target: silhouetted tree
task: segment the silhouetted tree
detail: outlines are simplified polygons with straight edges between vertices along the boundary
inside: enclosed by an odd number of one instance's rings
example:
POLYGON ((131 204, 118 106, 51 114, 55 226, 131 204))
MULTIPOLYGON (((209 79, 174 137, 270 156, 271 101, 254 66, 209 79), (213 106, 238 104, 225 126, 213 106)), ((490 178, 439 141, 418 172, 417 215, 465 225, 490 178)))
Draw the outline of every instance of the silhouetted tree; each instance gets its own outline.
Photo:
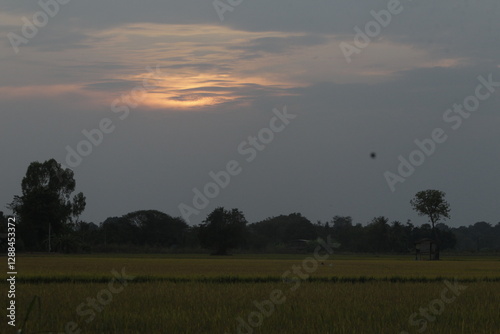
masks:
POLYGON ((435 228, 438 235, 438 237, 440 241, 440 246, 441 250, 452 249, 455 247, 457 240, 455 235, 451 229, 446 224, 442 223, 438 223, 435 228))
POLYGON ((388 238, 387 236, 390 251, 399 253, 406 252, 411 249, 410 246, 410 242, 411 230, 409 230, 407 226, 404 225, 398 221, 394 221, 390 227, 388 231, 388 238))
POLYGON ((85 208, 85 197, 80 192, 71 199, 71 195, 74 191, 76 185, 73 172, 69 169, 63 169, 56 160, 51 159, 42 163, 38 162, 32 162, 27 169, 26 175, 22 181, 22 195, 14 197, 12 203, 8 206, 18 218, 18 232, 28 250, 40 250, 44 240, 49 239, 49 229, 51 236, 57 236, 65 233, 71 228, 70 223, 82 213, 85 208))
POLYGON ((414 210, 421 216, 427 216, 432 225, 432 229, 434 233, 436 243, 437 243, 436 255, 436 259, 439 259, 440 246, 440 242, 438 234, 435 227, 438 222, 443 218, 449 218, 449 205, 445 199, 445 193, 441 191, 437 190, 426 190, 424 191, 419 191, 415 196, 410 202, 414 210))
POLYGON ((138 239, 138 243, 145 245, 167 247, 175 247, 182 246, 184 242, 185 233, 188 226, 182 218, 175 218, 162 212, 155 210, 141 210, 124 215, 122 218, 127 221, 129 225, 136 226, 139 232, 138 239))
MULTIPOLYGON (((354 244, 356 243, 355 230, 350 216, 334 216, 330 224, 332 233, 334 239, 340 243, 340 250, 349 251, 353 251, 356 246, 354 244)), ((362 237, 359 233, 356 237, 360 238, 362 237)))
POLYGON ((457 240, 457 247, 459 250, 474 251, 500 251, 500 223, 493 227, 490 223, 484 222, 478 222, 467 227, 463 226, 452 229, 453 232, 457 240))
POLYGON ((366 227, 366 232, 368 239, 368 243, 370 246, 372 252, 384 252, 389 251, 389 231, 390 227, 388 224, 388 219, 382 216, 373 219, 366 227))
POLYGON ((133 245, 137 246, 141 244, 140 232, 140 228, 135 224, 123 217, 110 217, 105 220, 101 225, 100 230, 102 234, 102 238, 105 246, 112 245, 133 245))
POLYGON ((316 239, 318 235, 316 226, 300 213, 294 213, 287 215, 282 215, 271 217, 259 222, 250 225, 249 228, 252 241, 262 245, 274 247, 278 245, 285 245, 290 243, 299 239, 310 240, 316 239))
POLYGON ((0 252, 6 252, 8 248, 7 246, 8 242, 7 243, 8 229, 8 217, 3 215, 5 214, 1 210, 0 213, 0 233, 3 237, 0 237, 0 252))
POLYGON ((99 239, 99 226, 93 223, 79 221, 79 222, 75 223, 74 228, 74 233, 81 242, 81 251, 86 252, 91 252, 91 246, 104 241, 99 239))
POLYGON ((0 211, 0 233, 7 233, 8 229, 8 217, 4 215, 4 212, 0 211))
POLYGON ((226 210, 222 207, 218 207, 208 215, 206 219, 199 226, 199 236, 202 247, 214 250, 213 251, 212 255, 228 255, 228 250, 241 246, 244 242, 247 222, 242 212, 237 209, 233 209, 230 211, 226 210))

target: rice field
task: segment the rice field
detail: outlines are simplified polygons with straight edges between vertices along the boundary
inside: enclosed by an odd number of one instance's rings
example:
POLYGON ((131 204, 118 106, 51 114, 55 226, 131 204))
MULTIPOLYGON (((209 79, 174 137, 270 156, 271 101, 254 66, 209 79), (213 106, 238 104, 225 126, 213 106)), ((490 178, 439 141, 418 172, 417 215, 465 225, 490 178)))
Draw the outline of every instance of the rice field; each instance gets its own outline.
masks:
MULTIPOLYGON (((313 262, 308 255, 249 256, 213 257, 200 255, 136 256, 26 256, 18 256, 18 271, 16 293, 18 330, 22 324, 30 303, 34 301, 23 333, 222 333, 392 333, 396 334, 411 333, 500 333, 500 258, 446 258, 438 262, 416 261, 404 256, 380 257, 333 256, 329 260, 313 262)), ((0 333, 16 333, 4 320, 0 328, 0 333)), ((7 287, 3 278, 2 290, 7 287)))

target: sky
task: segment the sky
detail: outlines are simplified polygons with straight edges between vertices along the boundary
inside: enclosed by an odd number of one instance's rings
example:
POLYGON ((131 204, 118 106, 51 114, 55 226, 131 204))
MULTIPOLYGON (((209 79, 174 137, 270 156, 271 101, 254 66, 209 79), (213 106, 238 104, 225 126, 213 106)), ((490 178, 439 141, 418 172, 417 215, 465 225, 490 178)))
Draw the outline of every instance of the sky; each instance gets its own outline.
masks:
POLYGON ((77 187, 87 198, 87 207, 80 219, 96 223, 137 210, 153 209, 184 218, 191 224, 200 224, 215 207, 239 208, 251 223, 268 217, 299 212, 313 222, 330 220, 336 215, 352 217, 355 223, 365 224, 379 216, 420 225, 428 221, 411 210, 410 200, 419 191, 434 188, 445 192, 451 209, 450 227, 484 221, 494 224, 500 222, 499 133, 500 115, 500 6, 497 0, 387 1, 303 0, 182 0, 105 0, 97 1, 57 0, 0 0, 0 210, 11 214, 5 206, 21 193, 21 181, 30 162, 54 159, 74 172, 77 187))

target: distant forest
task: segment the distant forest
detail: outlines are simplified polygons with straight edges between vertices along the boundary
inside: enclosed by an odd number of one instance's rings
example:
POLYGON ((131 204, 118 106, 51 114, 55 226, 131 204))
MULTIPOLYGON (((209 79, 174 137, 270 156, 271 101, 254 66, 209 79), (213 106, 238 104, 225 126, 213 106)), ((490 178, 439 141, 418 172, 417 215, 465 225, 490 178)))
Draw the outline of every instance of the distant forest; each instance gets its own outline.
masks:
POLYGON ((143 253, 180 252, 210 252, 215 255, 225 255, 231 252, 258 252, 281 253, 309 252, 315 249, 320 239, 325 240, 329 238, 339 245, 337 252, 387 253, 412 253, 416 241, 426 238, 436 240, 441 251, 452 250, 462 252, 500 252, 500 222, 494 226, 486 222, 477 222, 467 227, 450 228, 441 221, 449 217, 450 207, 446 201, 444 192, 430 189, 418 192, 410 202, 413 209, 423 216, 427 216, 431 224, 416 226, 409 222, 390 221, 385 216, 376 217, 364 225, 347 216, 335 216, 330 221, 314 223, 299 213, 270 217, 258 222, 248 223, 243 213, 237 209, 226 210, 220 206, 210 213, 200 225, 190 226, 180 217, 174 217, 156 210, 135 211, 119 217, 110 217, 98 224, 83 221, 79 218, 86 206, 86 199, 82 192, 72 196, 76 185, 73 172, 52 159, 42 163, 34 161, 30 164, 22 181, 22 196, 15 196, 8 206, 16 217, 16 239, 7 238, 7 216, 0 211, 0 249, 5 252, 10 248, 20 251, 44 251, 70 253, 93 252, 139 252, 143 253))
MULTIPOLYGON (((313 223, 298 212, 269 218, 249 224, 244 221, 239 231, 231 231, 225 235, 219 231, 219 237, 225 238, 233 252, 258 252, 289 253, 306 252, 314 250, 318 238, 326 239, 328 235, 341 245, 336 251, 345 252, 384 253, 408 253, 413 251, 415 240, 433 237, 430 224, 415 226, 410 221, 403 223, 383 217, 377 217, 367 224, 354 223, 351 217, 336 216, 330 221, 313 223)), ((66 231, 51 237, 51 251, 71 253, 84 252, 200 252, 212 248, 203 236, 207 223, 189 227, 183 220, 155 210, 133 212, 120 217, 111 217, 99 224, 84 222, 78 222, 67 227, 66 231)), ((500 252, 500 222, 493 226, 486 222, 478 222, 467 227, 451 228, 441 222, 436 226, 441 244, 441 249, 465 252, 500 252)), ((43 240, 33 240, 33 231, 22 230, 22 224, 18 228, 17 249, 28 251, 48 251, 48 235, 43 236, 43 240), (30 239, 30 244, 23 240, 30 239)), ((7 217, 0 213, 1 227, 6 226, 7 217)))

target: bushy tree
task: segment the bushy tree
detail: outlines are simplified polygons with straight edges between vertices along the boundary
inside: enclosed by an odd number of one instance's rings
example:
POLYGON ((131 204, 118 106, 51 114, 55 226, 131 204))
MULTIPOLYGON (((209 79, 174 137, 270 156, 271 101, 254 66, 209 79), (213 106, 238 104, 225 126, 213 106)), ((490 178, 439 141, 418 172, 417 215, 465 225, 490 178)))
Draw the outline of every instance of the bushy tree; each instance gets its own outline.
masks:
POLYGON ((389 231, 390 227, 388 223, 388 219, 382 216, 374 218, 366 227, 365 226, 368 242, 371 247, 371 252, 385 252, 390 250, 389 237, 389 231))
POLYGON ((286 244, 295 241, 299 239, 312 240, 316 239, 318 235, 316 226, 300 213, 293 213, 288 215, 280 215, 275 217, 271 217, 259 222, 250 225, 250 229, 255 235, 259 236, 259 241, 268 245, 274 246, 277 244, 286 244))
POLYGON ((242 212, 237 209, 226 210, 222 207, 218 207, 208 215, 206 219, 199 226, 199 236, 202 247, 214 250, 213 251, 212 255, 227 255, 229 250, 243 245, 246 232, 246 226, 247 222, 242 212))
POLYGON ((168 247, 181 246, 184 242, 184 235, 188 226, 182 218, 175 218, 162 212, 155 210, 140 210, 124 215, 122 218, 128 222, 129 224, 137 227, 139 231, 138 239, 140 244, 163 247, 168 247))
POLYGON ((445 193, 441 191, 429 189, 431 190, 419 191, 410 202, 414 210, 421 216, 427 216, 432 225, 432 230, 434 233, 435 240, 437 244, 436 259, 439 259, 439 254, 440 242, 438 234, 436 230, 436 226, 440 221, 441 219, 450 218, 449 214, 450 210, 448 202, 445 199, 445 193))
POLYGON ((56 237, 67 232, 71 229, 71 225, 85 209, 85 197, 81 192, 70 198, 75 189, 76 184, 73 172, 69 169, 64 169, 54 158, 42 163, 33 161, 29 166, 21 184, 22 190, 22 196, 15 196, 9 207, 19 219, 18 227, 19 235, 23 240, 27 249, 32 250, 38 250, 42 249, 44 242, 49 239, 49 234, 56 237))

